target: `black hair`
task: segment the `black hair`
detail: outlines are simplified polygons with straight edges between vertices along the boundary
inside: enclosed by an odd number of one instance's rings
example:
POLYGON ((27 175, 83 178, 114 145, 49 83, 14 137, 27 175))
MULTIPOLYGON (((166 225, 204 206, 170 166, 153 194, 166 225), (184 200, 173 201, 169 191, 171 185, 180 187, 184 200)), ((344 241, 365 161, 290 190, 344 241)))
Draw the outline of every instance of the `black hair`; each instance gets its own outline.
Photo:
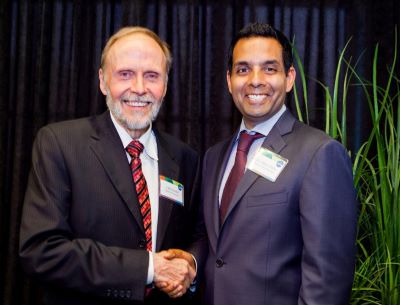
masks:
POLYGON ((282 52, 283 62, 286 75, 293 64, 293 60, 292 51, 291 45, 287 37, 281 32, 268 24, 264 23, 256 23, 258 22, 249 24, 240 30, 231 42, 228 55, 228 70, 231 75, 233 60, 233 50, 237 43, 241 39, 255 37, 263 37, 276 39, 282 47, 282 52))

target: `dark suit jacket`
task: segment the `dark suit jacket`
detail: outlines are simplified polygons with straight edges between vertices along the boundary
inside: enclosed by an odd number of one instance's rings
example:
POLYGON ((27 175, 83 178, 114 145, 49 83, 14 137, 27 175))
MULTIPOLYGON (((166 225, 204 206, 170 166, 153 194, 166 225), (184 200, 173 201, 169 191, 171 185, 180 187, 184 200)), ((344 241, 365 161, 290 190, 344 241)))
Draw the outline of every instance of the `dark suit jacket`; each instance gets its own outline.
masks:
MULTIPOLYGON (((347 305, 354 272, 357 204, 353 186, 351 162, 344 147, 320 131, 298 122, 287 110, 273 128, 262 145, 288 159, 289 162, 275 182, 271 182, 249 170, 245 172, 234 195, 223 225, 219 224, 218 194, 225 167, 235 138, 220 143, 209 149, 203 161, 202 211, 208 239, 208 257, 205 263, 205 305, 262 305, 295 305, 299 304, 316 305, 347 305)), ((201 269, 207 252, 204 242, 199 241, 191 247, 201 269)))
MULTIPOLYGON (((109 111, 100 116, 64 122, 48 125, 40 130, 35 141, 32 158, 33 162, 25 198, 20 237, 20 256, 23 267, 27 272, 46 284, 46 304, 117 304, 120 300, 143 301, 148 267, 148 254, 145 250, 145 238, 143 225, 127 157, 117 132, 111 121, 109 111)), ((155 131, 157 142, 159 162, 159 174, 181 182, 184 186, 184 208, 160 196, 157 244, 157 251, 170 248, 187 248, 192 231, 194 217, 197 212, 196 195, 199 176, 199 164, 198 155, 189 147, 171 136, 155 131)), ((167 296, 160 293, 155 299, 164 304, 169 302, 167 296)))

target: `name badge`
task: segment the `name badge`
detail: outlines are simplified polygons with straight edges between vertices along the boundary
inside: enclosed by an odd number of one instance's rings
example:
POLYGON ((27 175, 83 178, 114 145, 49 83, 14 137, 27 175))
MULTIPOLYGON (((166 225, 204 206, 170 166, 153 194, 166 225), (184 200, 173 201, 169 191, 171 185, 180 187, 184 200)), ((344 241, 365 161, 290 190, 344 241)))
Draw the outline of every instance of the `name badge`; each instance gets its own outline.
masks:
POLYGON ((164 197, 173 201, 182 206, 184 206, 184 185, 170 178, 160 175, 160 196, 164 197))
POLYGON ((286 159, 279 155, 265 148, 261 147, 257 152, 247 167, 247 168, 272 182, 275 182, 277 178, 288 163, 288 159, 286 159))

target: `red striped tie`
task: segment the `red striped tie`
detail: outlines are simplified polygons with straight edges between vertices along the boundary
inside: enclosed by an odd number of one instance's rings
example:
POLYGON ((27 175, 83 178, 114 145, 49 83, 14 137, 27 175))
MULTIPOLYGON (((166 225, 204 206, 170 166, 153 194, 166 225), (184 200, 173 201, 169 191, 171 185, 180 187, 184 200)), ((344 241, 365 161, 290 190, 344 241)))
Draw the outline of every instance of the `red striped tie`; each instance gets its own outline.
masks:
POLYGON ((142 171, 142 166, 141 161, 139 157, 145 147, 138 141, 134 140, 127 146, 126 150, 132 158, 130 164, 133 178, 142 216, 146 239, 146 248, 148 251, 152 251, 152 242, 151 219, 151 208, 149 195, 146 181, 142 171))

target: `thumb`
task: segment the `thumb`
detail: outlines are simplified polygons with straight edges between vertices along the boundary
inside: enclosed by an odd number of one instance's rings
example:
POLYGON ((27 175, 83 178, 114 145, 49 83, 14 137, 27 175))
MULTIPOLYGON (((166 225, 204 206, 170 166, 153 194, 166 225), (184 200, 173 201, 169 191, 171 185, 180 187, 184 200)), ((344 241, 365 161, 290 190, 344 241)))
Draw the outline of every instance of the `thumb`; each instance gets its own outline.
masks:
POLYGON ((176 251, 174 251, 170 249, 171 250, 163 251, 163 256, 165 259, 169 259, 169 260, 174 258, 176 257, 175 252, 176 251))

